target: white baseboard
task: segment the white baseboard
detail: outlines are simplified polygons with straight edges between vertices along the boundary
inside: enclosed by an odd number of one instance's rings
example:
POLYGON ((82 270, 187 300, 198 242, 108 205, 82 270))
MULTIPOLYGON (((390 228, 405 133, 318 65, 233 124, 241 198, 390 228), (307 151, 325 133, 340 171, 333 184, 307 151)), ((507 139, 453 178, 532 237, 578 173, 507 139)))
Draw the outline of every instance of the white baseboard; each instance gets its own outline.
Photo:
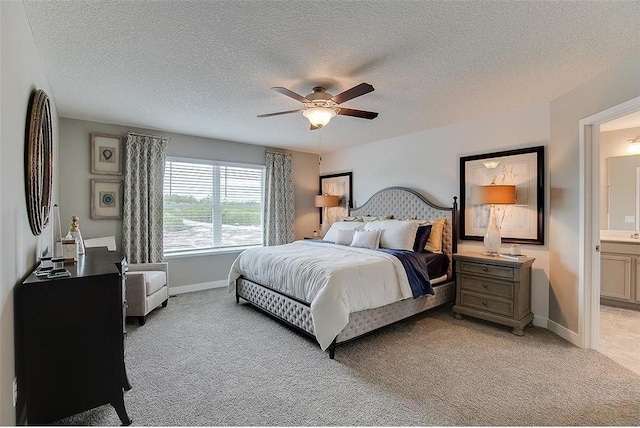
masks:
POLYGON ((535 315, 534 314, 533 324, 534 326, 541 327, 547 329, 548 329, 548 318, 535 315))
POLYGON ((547 325, 547 329, 553 332, 576 346, 581 347, 580 338, 578 334, 566 328, 551 320, 548 320, 547 325))
POLYGON ((219 280, 210 282, 195 284, 181 286, 171 287, 170 285, 169 292, 170 295, 174 295, 204 290, 208 289, 226 287, 228 283, 227 280, 219 280))

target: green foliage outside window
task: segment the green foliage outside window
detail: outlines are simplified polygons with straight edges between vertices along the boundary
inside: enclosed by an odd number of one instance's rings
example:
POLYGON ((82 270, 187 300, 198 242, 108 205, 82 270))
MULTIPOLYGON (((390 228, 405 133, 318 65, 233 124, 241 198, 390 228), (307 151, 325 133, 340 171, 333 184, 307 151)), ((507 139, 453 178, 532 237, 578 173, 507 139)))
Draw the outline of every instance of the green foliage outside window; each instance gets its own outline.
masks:
MULTIPOLYGON (((164 195, 164 227, 165 231, 174 231, 187 229, 193 226, 188 222, 208 223, 212 223, 212 197, 208 197, 198 199, 192 196, 176 195, 164 195)), ((250 226, 261 226, 261 204, 256 202, 221 202, 220 205, 222 209, 222 224, 227 225, 250 226)))

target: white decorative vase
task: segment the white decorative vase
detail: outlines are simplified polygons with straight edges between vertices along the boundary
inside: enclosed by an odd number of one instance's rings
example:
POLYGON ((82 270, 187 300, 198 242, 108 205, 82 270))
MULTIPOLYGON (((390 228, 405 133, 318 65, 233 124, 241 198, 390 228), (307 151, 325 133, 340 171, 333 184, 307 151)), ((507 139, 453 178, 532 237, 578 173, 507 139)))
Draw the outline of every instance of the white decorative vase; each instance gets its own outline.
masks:
POLYGON ((496 221, 495 214, 495 208, 494 204, 491 204, 490 209, 490 216, 488 225, 484 237, 484 243, 486 251, 486 254, 493 255, 497 254, 501 246, 501 240, 500 231, 496 221))

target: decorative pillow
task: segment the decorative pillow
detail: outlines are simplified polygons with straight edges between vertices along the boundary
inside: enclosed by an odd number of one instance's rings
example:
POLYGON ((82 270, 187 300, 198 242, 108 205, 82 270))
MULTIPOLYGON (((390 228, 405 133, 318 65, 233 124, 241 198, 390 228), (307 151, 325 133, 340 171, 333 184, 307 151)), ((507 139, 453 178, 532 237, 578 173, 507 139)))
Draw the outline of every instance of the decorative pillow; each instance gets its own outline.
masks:
POLYGON ((443 218, 431 221, 432 229, 427 242, 425 248, 428 252, 437 253, 442 253, 442 237, 444 226, 447 219, 443 218))
POLYGON ((335 244, 348 246, 352 243, 354 235, 356 229, 353 229, 349 230, 338 230, 337 232, 337 236, 335 242, 335 244))
POLYGON ((380 247, 383 248, 403 250, 413 251, 414 244, 416 236, 416 232, 419 226, 415 221, 390 220, 381 220, 368 223, 365 226, 365 230, 381 229, 380 242, 380 247))
POLYGON ((360 228, 361 230, 365 225, 361 222, 334 222, 329 229, 323 238, 323 240, 327 241, 336 242, 337 236, 337 232, 340 230, 352 230, 360 228))
POLYGON ((425 248, 429 238, 433 225, 427 224, 428 225, 419 226, 416 233, 416 237, 414 242, 413 251, 416 252, 425 252, 425 248))
POLYGON ((354 222, 363 222, 362 217, 356 216, 344 216, 346 217, 341 217, 341 221, 354 222))
POLYGON ((379 248, 380 230, 355 230, 353 239, 351 243, 351 247, 359 247, 371 249, 375 249, 379 248))

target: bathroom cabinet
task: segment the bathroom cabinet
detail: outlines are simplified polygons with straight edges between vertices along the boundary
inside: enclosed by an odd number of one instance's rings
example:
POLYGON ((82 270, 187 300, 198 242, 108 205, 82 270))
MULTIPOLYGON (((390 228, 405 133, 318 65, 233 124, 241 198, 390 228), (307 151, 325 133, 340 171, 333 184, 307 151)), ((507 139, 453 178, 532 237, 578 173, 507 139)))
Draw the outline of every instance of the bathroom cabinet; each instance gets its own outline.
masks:
POLYGON ((618 240, 607 241, 601 240, 601 303, 606 305, 622 307, 631 309, 640 310, 640 240, 630 240, 626 241, 618 240))

